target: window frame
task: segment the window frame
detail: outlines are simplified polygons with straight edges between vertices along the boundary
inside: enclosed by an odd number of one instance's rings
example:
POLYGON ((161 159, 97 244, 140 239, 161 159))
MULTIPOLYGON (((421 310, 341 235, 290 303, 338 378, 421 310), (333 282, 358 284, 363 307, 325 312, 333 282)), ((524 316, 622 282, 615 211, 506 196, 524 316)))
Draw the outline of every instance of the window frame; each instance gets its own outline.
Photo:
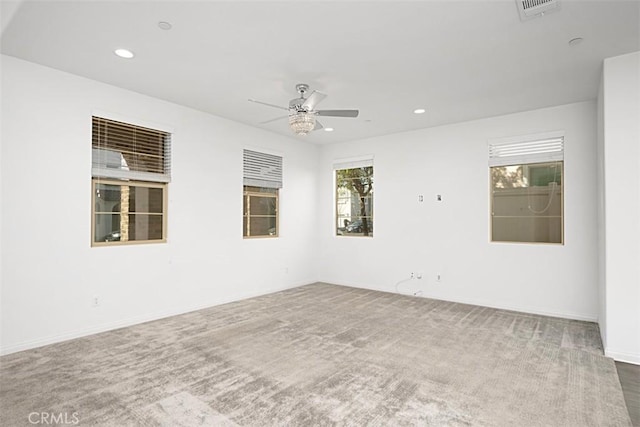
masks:
MULTIPOLYGON (((541 245, 565 246, 565 216, 564 212, 565 206, 564 200, 565 196, 565 173, 564 160, 555 160, 553 161, 546 161, 534 163, 518 163, 489 167, 489 177, 488 181, 489 185, 489 239, 490 243, 505 244, 518 244, 541 245), (556 163, 560 170, 560 183, 558 186, 560 194, 560 242, 542 241, 503 240, 494 240, 494 193, 492 169, 499 167, 514 167, 521 166, 525 169, 531 170, 534 167, 553 163, 556 163)), ((550 218, 553 216, 536 216, 540 218, 550 218)), ((527 189, 532 188, 530 186, 520 188, 527 189)), ((536 217, 535 213, 531 217, 536 217)))
MULTIPOLYGON (((131 180, 121 180, 92 177, 91 188, 91 247, 98 247, 121 246, 143 244, 167 243, 167 225, 168 221, 167 217, 168 199, 168 183, 131 180), (120 186, 127 186, 149 188, 158 188, 162 189, 162 214, 145 212, 140 214, 151 215, 162 215, 162 239, 115 241, 96 241, 95 237, 96 227, 96 218, 99 212, 96 212, 96 186, 100 184, 120 186)), ((137 213, 128 213, 134 215, 137 213)))
POLYGON ((267 149, 255 147, 244 147, 242 151, 243 165, 243 190, 242 231, 243 239, 255 239, 276 238, 280 237, 280 191, 283 187, 284 154, 267 149), (244 210, 246 205, 250 208, 250 197, 275 198, 275 215, 252 215, 244 210), (275 218, 275 234, 251 235, 251 217, 275 218))
POLYGON ((489 199, 488 222, 488 239, 490 243, 555 245, 560 246, 565 245, 565 193, 566 189, 565 162, 565 131, 561 129, 532 134, 488 139, 488 195, 489 199), (521 166, 528 169, 535 164, 560 163, 561 172, 560 179, 561 196, 560 201, 560 242, 505 240, 494 240, 493 224, 494 220, 493 179, 492 171, 494 167, 508 167, 521 166))
POLYGON ((261 239, 278 238, 280 235, 280 227, 279 223, 280 215, 279 204, 280 194, 280 189, 278 188, 260 187, 243 185, 243 239, 261 239), (250 201, 251 197, 256 197, 271 198, 275 199, 275 215, 251 215, 250 210, 250 201), (251 230, 250 226, 252 217, 257 218, 275 218, 275 234, 257 235, 251 235, 251 230), (247 190, 249 188, 263 188, 273 190, 272 192, 263 192, 247 190), (246 213, 244 207, 246 201, 248 207, 246 213), (248 234, 244 234, 246 229, 248 234))

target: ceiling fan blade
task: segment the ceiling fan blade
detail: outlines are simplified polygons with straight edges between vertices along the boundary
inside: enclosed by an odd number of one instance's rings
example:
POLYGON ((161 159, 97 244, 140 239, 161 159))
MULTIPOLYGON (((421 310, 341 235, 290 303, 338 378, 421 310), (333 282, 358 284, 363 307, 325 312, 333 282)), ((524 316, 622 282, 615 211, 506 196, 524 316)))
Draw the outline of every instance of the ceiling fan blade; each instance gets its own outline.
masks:
POLYGON ((315 112, 318 116, 323 116, 344 117, 351 117, 353 118, 358 116, 359 112, 359 110, 319 110, 315 112))
POLYGON ((289 108, 284 107, 256 100, 252 99, 248 99, 248 101, 276 108, 289 111, 289 108))
POLYGON ((327 95, 318 91, 314 90, 305 101, 302 106, 304 108, 308 110, 314 110, 316 105, 320 103, 327 95))
POLYGON ((323 128, 323 126, 320 122, 316 120, 316 122, 315 126, 313 130, 316 131, 314 130, 319 130, 323 128))
POLYGON ((266 124, 275 121, 279 120, 290 117, 288 115, 286 116, 282 116, 271 119, 266 121, 260 122, 258 123, 261 124, 266 124))

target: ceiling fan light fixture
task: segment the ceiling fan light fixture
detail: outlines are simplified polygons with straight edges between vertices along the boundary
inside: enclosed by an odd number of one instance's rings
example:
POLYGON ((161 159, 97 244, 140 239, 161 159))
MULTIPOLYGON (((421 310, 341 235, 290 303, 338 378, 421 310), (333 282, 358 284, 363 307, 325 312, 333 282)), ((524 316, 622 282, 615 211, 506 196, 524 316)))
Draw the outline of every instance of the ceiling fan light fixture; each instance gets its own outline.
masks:
POLYGON ((292 130, 296 135, 302 136, 307 134, 315 128, 316 124, 316 120, 315 115, 304 112, 297 112, 289 115, 289 123, 292 130))

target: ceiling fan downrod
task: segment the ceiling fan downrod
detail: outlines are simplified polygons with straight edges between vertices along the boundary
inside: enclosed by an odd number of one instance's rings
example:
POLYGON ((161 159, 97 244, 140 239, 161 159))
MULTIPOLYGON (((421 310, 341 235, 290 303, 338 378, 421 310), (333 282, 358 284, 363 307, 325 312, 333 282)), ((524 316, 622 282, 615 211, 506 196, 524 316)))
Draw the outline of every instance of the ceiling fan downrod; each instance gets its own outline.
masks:
POLYGON ((297 84, 296 87, 296 91, 300 94, 301 98, 305 99, 304 98, 304 94, 309 90, 309 86, 306 84, 297 84))

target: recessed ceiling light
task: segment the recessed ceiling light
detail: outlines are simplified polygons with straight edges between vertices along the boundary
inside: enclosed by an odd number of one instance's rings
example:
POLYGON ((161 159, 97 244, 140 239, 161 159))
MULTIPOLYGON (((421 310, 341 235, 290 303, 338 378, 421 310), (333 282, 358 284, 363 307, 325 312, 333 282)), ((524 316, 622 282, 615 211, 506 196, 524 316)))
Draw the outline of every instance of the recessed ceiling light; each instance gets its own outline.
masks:
POLYGON ((121 49, 117 49, 113 52, 118 56, 122 58, 129 59, 130 59, 134 57, 134 53, 129 50, 120 48, 121 49))
POLYGON ((579 37, 577 37, 572 39, 567 43, 571 46, 574 46, 580 44, 583 40, 583 38, 579 37))
POLYGON ((169 30, 173 27, 172 26, 169 22, 164 21, 160 21, 158 24, 158 27, 163 30, 169 30))
POLYGON ((334 128, 328 127, 327 127, 323 129, 327 132, 331 132, 334 131, 334 128))
POLYGON ((426 109, 420 108, 419 108, 412 111, 416 114, 422 114, 426 112, 426 109))

